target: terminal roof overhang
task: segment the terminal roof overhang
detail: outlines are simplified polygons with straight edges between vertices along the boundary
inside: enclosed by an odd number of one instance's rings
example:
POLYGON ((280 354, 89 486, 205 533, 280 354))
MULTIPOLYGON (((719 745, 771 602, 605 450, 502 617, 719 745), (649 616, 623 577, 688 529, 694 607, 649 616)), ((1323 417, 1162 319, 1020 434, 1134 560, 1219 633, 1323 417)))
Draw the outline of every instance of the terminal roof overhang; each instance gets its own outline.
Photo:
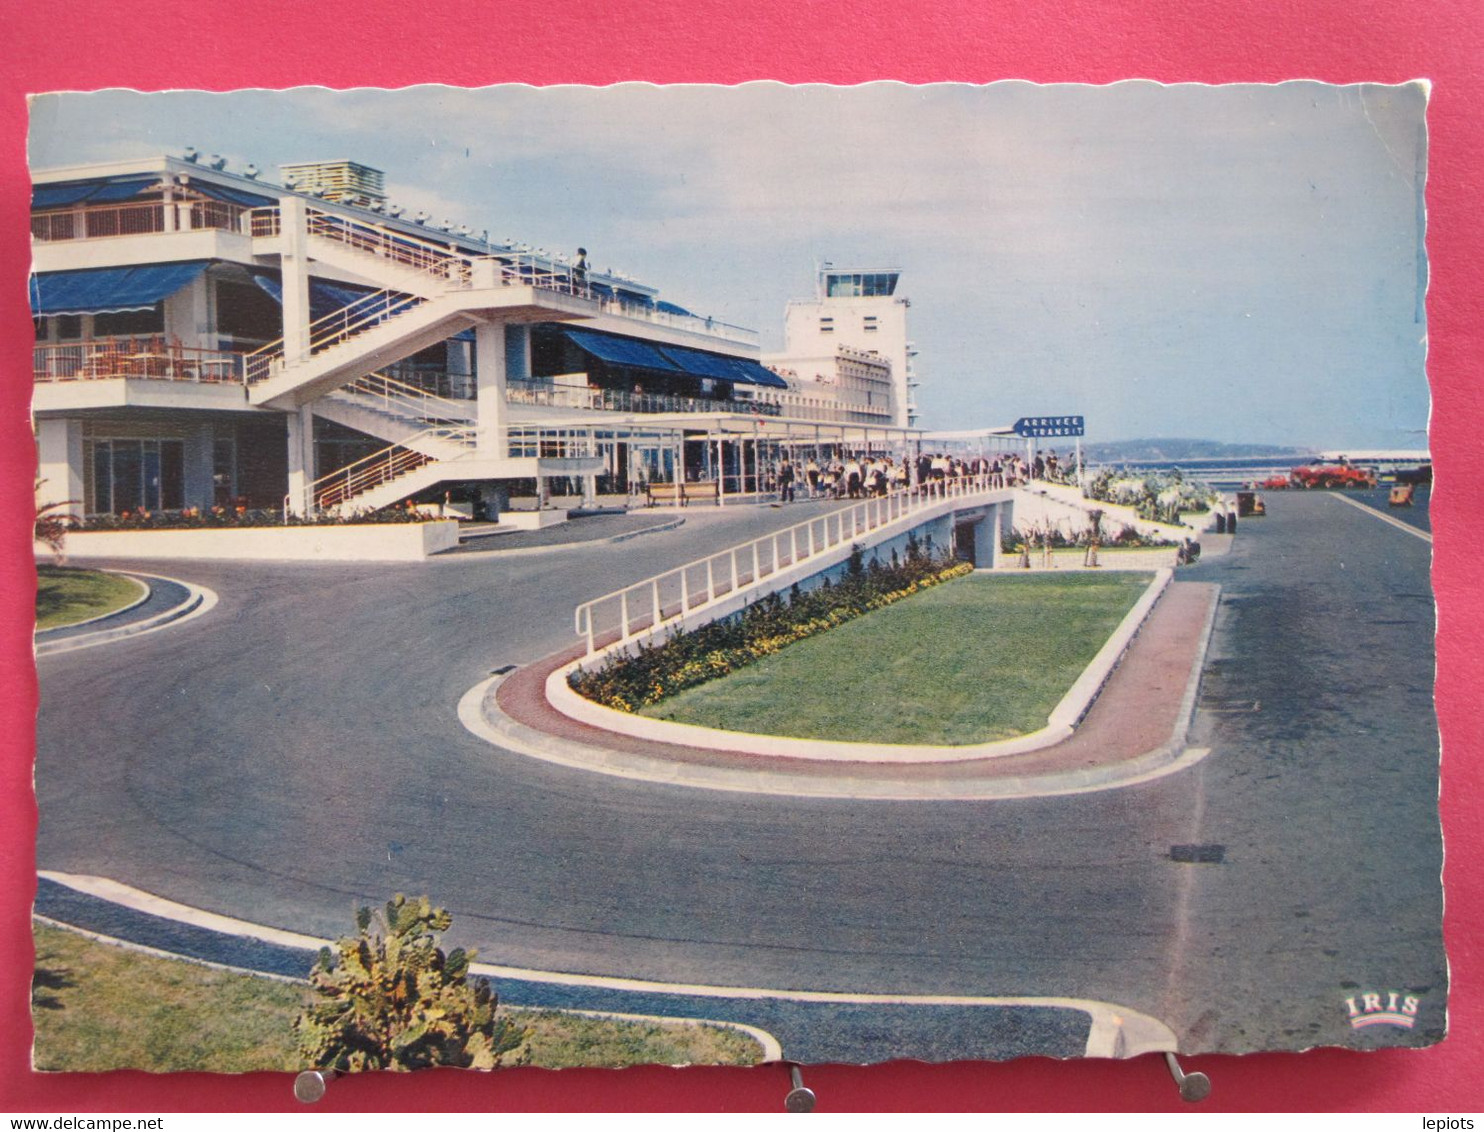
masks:
POLYGON ((197 260, 126 267, 98 268, 46 273, 33 275, 30 284, 32 315, 44 316, 118 313, 151 309, 158 302, 191 283, 210 265, 208 260, 197 260))
POLYGON ((654 343, 599 331, 568 326, 561 328, 560 333, 581 351, 607 364, 620 365, 672 376, 679 375, 770 388, 787 389, 787 382, 757 362, 664 343, 654 343))

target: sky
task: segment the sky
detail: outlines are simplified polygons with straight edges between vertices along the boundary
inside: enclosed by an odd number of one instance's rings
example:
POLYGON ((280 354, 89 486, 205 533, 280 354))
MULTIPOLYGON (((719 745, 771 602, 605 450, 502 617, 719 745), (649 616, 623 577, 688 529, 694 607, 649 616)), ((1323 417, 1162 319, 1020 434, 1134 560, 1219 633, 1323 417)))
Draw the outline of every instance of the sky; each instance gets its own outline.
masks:
POLYGON ((1163 436, 1321 448, 1424 448, 1426 441, 1424 205, 1426 87, 1295 83, 1214 87, 1133 82, 1104 87, 1029 84, 809 86, 417 87, 391 91, 98 92, 42 95, 33 99, 30 157, 33 168, 198 150, 225 155, 234 171, 253 161, 273 180, 279 163, 344 158, 385 170, 389 198, 413 210, 561 253, 585 246, 595 267, 622 270, 688 309, 759 330, 764 351, 781 349, 784 304, 812 294, 817 263, 901 269, 920 378, 921 423, 931 428, 992 427, 1029 415, 1083 414, 1093 441, 1163 436))

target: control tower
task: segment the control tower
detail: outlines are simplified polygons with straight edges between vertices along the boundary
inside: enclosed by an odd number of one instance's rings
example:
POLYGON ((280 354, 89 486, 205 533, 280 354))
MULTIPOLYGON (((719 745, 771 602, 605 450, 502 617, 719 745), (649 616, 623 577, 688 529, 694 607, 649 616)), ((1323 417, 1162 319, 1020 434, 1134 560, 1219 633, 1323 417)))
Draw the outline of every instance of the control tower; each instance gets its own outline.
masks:
POLYGON ((893 390, 893 425, 914 426, 917 418, 915 390, 919 383, 912 365, 916 352, 907 330, 908 299, 898 293, 901 270, 896 268, 841 269, 826 261, 818 270, 814 299, 790 301, 785 320, 785 353, 793 356, 832 353, 839 346, 878 355, 891 363, 893 390))

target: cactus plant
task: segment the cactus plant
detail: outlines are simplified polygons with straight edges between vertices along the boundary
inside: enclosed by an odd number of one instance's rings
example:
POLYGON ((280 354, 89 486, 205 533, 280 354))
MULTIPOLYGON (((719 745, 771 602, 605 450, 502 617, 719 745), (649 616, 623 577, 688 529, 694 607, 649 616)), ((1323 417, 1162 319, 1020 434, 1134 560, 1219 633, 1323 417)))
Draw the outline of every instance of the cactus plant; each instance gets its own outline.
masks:
POLYGON ((446 953, 439 947, 439 936, 452 925, 449 912, 432 906, 426 896, 410 899, 398 893, 378 916, 362 907, 356 917, 357 934, 339 939, 333 948, 324 948, 310 977, 312 999, 294 1023, 301 1055, 315 1068, 348 1072, 377 1069, 406 1070, 436 1066, 491 1069, 521 1044, 527 1034, 498 1011, 498 999, 488 979, 468 977, 475 952, 456 949, 446 953))

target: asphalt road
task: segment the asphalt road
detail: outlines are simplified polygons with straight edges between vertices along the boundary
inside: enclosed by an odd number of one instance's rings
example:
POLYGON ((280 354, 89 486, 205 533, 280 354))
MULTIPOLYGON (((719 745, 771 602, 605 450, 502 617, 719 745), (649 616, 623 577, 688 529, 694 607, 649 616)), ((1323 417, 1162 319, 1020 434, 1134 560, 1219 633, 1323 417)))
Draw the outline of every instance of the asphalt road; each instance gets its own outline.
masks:
MULTIPOLYGON (((506 754, 464 733, 453 713, 459 696, 497 665, 529 661, 569 643, 574 602, 805 515, 803 509, 698 513, 679 529, 612 545, 513 558, 467 555, 410 567, 161 564, 161 571, 213 587, 222 599, 214 613, 172 631, 43 660, 38 772, 40 867, 109 877, 190 905, 321 936, 348 931, 355 905, 425 891, 454 911, 457 942, 477 945, 486 961, 542 969, 716 985, 880 993, 1083 997, 1123 1004, 1172 1024, 1187 1051, 1420 1042, 1436 1036, 1443 996, 1428 545, 1325 495, 1271 495, 1269 517, 1244 523, 1234 551, 1187 574, 1227 586, 1194 741, 1214 749, 1199 766, 1146 785, 1078 797, 975 803, 800 801, 625 782, 506 754), (1373 986, 1423 995, 1417 1029, 1349 1030, 1342 998, 1373 986), (1172 861, 1171 846, 1221 844, 1222 864, 1172 861)), ((943 1057, 972 1021, 879 1013, 850 1043, 804 1048, 852 1058, 943 1057)))

